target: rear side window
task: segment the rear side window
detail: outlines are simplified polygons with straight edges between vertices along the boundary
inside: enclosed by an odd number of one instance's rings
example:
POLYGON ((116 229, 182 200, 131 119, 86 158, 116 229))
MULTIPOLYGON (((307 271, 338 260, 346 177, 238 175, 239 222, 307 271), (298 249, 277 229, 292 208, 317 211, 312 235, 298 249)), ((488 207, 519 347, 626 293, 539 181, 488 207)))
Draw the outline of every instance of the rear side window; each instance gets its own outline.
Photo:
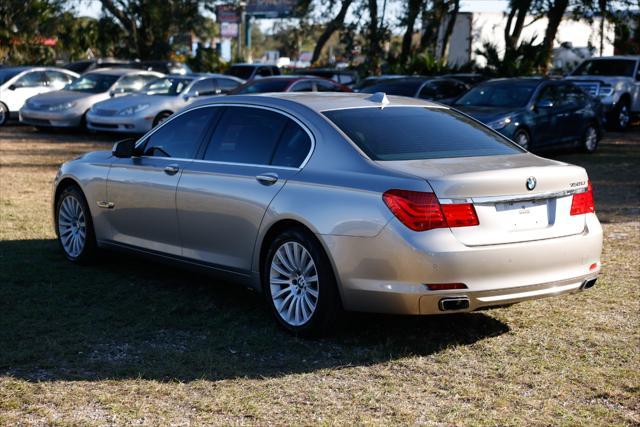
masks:
POLYGON ((388 107, 384 108, 363 108, 328 111, 323 113, 339 128, 368 156, 373 160, 407 160, 518 154, 524 151, 503 137, 459 113, 449 109, 413 107, 388 107))
POLYGON ((299 167, 307 156, 311 148, 311 141, 309 136, 298 124, 287 118, 288 123, 276 149, 271 164, 275 166, 294 167, 299 167))
POLYGON ((289 120, 286 116, 267 110, 248 107, 230 107, 225 110, 205 151, 204 160, 237 163, 265 165, 270 164, 276 146, 282 135, 289 120))
POLYGON ((194 158, 198 148, 210 121, 219 113, 220 108, 197 108, 181 115, 170 121, 159 129, 148 138, 145 144, 144 151, 144 155, 149 156, 161 157, 182 158, 189 159, 194 158))

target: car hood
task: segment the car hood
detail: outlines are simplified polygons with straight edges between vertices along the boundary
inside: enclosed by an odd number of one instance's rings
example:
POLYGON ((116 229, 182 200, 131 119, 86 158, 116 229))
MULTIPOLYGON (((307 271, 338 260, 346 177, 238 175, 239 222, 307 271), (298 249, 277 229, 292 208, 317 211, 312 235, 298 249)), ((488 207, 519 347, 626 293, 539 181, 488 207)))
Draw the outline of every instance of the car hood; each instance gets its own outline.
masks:
POLYGON ((500 119, 519 110, 518 108, 490 107, 474 107, 468 106, 454 105, 453 107, 484 123, 489 123, 496 120, 500 119))
POLYGON ((177 97, 167 96, 139 94, 132 94, 113 98, 95 104, 95 107, 105 108, 119 110, 145 103, 153 105, 161 103, 164 101, 171 100, 177 97))
POLYGON ((76 91, 62 90, 58 90, 37 95, 31 98, 32 101, 36 101, 50 104, 55 103, 69 102, 96 97, 101 97, 108 96, 108 93, 89 93, 76 91))

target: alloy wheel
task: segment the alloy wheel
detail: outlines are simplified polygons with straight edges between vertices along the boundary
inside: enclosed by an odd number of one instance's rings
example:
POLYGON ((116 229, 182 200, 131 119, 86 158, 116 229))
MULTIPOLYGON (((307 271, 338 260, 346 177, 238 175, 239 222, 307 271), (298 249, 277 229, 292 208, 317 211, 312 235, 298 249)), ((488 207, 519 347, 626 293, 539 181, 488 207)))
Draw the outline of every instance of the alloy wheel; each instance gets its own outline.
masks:
POLYGON ((629 109, 627 105, 623 104, 620 108, 618 115, 618 125, 620 129, 626 129, 629 123, 630 119, 629 109))
POLYGON ((317 309, 319 294, 319 280, 316 265, 309 251, 300 243, 293 241, 289 241, 282 244, 276 251, 271 262, 269 279, 270 285, 270 294, 276 311, 283 321, 292 326, 300 326, 308 323, 317 309))
POLYGON ((598 141, 598 135, 597 131, 593 126, 589 126, 586 131, 584 145, 587 151, 592 152, 596 149, 598 141))
POLYGON ((6 108, 0 102, 0 125, 2 125, 7 121, 8 117, 8 112, 6 108))
POLYGON ((87 228, 86 220, 84 211, 80 202, 77 198, 72 195, 67 195, 60 204, 58 215, 58 230, 63 248, 69 257, 76 258, 80 256, 86 244, 87 228))

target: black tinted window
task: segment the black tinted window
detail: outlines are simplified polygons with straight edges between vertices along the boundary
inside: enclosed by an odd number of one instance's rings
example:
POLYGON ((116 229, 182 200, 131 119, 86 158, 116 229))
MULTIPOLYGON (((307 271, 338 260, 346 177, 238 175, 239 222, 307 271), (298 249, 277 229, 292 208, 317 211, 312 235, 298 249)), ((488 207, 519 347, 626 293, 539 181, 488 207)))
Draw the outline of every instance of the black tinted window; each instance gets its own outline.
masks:
POLYGON ((498 83, 490 83, 479 86, 472 89, 455 102, 455 105, 466 106, 508 107, 511 108, 523 107, 528 103, 537 86, 537 83, 517 83, 502 82, 498 83))
POLYGON ((256 93, 277 92, 281 92, 285 90, 291 83, 291 81, 287 79, 281 79, 275 78, 273 79, 257 80, 239 87, 234 93, 237 94, 249 94, 256 93))
POLYGON ((316 83, 317 91, 322 92, 340 92, 343 90, 339 86, 331 82, 327 81, 318 80, 316 83))
POLYGON ((234 80, 225 78, 218 78, 217 81, 218 86, 221 91, 226 93, 234 89, 239 86, 238 82, 234 80))
POLYGON ((312 92, 313 90, 313 85, 311 81, 307 80, 305 81, 301 81, 294 83, 290 90, 290 91, 295 92, 312 92))
POLYGON ((195 155, 204 133, 210 121, 219 110, 219 108, 198 108, 185 113, 170 121, 149 137, 145 145, 144 151, 144 155, 151 156, 183 158, 193 158, 195 155))
POLYGON ((191 93, 196 96, 203 96, 212 95, 216 94, 216 91, 214 83, 214 79, 204 79, 194 83, 194 84, 191 90, 191 93))
POLYGON ((631 59, 597 59, 583 62, 572 74, 577 76, 584 75, 617 76, 625 76, 632 77, 636 65, 636 61, 631 59))
POLYGON ((311 148, 311 141, 309 136, 298 124, 287 118, 288 123, 278 145, 271 164, 276 166, 299 167, 307 156, 311 148))
POLYGON ((394 95, 414 97, 419 88, 423 82, 419 80, 411 81, 398 81, 388 80, 390 81, 378 83, 362 90, 362 92, 367 93, 384 92, 390 95, 394 95))
POLYGON ((405 160, 514 154, 521 153, 521 150, 504 138, 461 114, 449 109, 412 107, 388 107, 383 109, 377 108, 364 108, 328 111, 324 113, 334 123, 373 160, 405 160))
POLYGON ((220 161, 225 162, 266 165, 270 163, 277 143, 283 133, 289 119, 282 115, 268 110, 246 107, 230 107, 225 110, 218 124, 204 155, 204 160, 220 161))

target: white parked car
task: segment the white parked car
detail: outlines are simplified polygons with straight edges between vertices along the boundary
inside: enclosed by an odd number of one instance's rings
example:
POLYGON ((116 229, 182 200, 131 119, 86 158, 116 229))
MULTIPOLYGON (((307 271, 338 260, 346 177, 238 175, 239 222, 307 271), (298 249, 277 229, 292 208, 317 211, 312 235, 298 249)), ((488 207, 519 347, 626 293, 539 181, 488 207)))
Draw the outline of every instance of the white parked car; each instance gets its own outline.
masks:
POLYGON ((20 110, 28 98, 42 93, 60 89, 77 78, 78 74, 68 70, 51 67, 12 67, 8 68, 0 68, 0 125, 3 125, 11 117, 17 117, 20 110))
POLYGON ((150 81, 164 76, 160 73, 130 69, 113 69, 105 68, 85 74, 61 90, 35 96, 29 99, 20 110, 20 122, 38 127, 61 127, 66 128, 85 127, 87 111, 96 103, 114 97, 138 91, 150 81))
POLYGON ((230 76, 218 74, 204 74, 183 76, 172 75, 156 79, 150 82, 140 91, 125 97, 112 98, 95 104, 87 114, 87 128, 91 130, 133 133, 144 133, 165 120, 173 113, 187 106, 200 97, 225 94, 242 84, 243 80, 230 76))

